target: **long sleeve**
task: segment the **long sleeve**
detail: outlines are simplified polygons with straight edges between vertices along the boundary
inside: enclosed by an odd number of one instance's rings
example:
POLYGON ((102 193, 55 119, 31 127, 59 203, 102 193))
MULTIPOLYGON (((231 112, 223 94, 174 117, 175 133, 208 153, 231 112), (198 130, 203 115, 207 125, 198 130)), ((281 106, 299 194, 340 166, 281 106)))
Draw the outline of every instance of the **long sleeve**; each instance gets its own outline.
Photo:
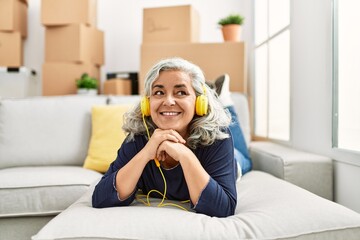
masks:
POLYGON ((202 192, 198 201, 194 206, 194 210, 196 211, 210 216, 223 217, 229 216, 234 214, 237 202, 236 183, 237 166, 234 157, 234 152, 232 140, 233 139, 229 138, 217 142, 211 146, 207 147, 201 154, 201 161, 205 170, 207 171, 210 176, 210 180, 202 192))
POLYGON ((111 164, 108 170, 96 186, 92 198, 92 203, 93 207, 98 208, 110 207, 119 206, 126 206, 131 204, 135 197, 136 189, 132 195, 125 199, 121 199, 118 197, 118 193, 116 189, 116 175, 119 169, 126 165, 136 154, 139 150, 137 145, 135 141, 131 141, 129 142, 125 140, 121 147, 118 151, 116 160, 111 164))

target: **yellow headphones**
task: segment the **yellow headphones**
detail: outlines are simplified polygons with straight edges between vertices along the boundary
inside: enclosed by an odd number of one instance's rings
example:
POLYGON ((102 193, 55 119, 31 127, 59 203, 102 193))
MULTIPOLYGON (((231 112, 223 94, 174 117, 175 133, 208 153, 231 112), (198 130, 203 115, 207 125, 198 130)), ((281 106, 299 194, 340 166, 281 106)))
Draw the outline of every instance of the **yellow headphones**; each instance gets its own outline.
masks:
MULTIPOLYGON (((208 99, 206 95, 206 89, 204 85, 203 84, 203 88, 204 94, 199 95, 196 99, 195 110, 197 115, 199 116, 203 116, 207 114, 208 110, 208 99)), ((140 106, 141 104, 141 111, 144 116, 150 116, 150 101, 148 97, 144 96, 141 101, 140 106)))

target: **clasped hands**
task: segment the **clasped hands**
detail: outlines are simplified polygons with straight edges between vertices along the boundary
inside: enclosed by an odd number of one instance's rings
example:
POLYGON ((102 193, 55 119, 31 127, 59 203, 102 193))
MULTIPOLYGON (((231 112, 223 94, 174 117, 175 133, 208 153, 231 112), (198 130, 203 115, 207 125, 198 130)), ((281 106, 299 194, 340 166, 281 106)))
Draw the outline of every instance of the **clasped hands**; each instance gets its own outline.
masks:
POLYGON ((189 148, 185 145, 186 141, 177 131, 173 130, 165 130, 157 128, 154 132, 145 147, 146 151, 149 155, 149 160, 156 158, 158 161, 165 161, 168 155, 176 161, 180 161, 180 156, 189 151, 189 148))

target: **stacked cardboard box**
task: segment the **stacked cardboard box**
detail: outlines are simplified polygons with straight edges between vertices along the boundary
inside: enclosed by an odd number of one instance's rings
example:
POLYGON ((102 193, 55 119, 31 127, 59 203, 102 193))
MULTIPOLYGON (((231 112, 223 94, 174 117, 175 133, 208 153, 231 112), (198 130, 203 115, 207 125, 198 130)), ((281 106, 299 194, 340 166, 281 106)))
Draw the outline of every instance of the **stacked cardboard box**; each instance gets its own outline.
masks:
POLYGON ((204 72, 205 76, 209 80, 213 80, 222 74, 227 73, 230 75, 230 90, 235 91, 246 92, 246 75, 245 52, 244 42, 224 43, 199 43, 199 18, 195 9, 189 5, 181 6, 153 8, 144 9, 143 16, 143 42, 141 46, 141 58, 139 80, 139 92, 143 92, 145 76, 150 67, 163 58, 174 57, 182 57, 200 66, 204 72))
POLYGON ((150 8, 145 8, 143 11, 143 43, 157 43, 180 42, 199 42, 199 16, 197 11, 190 5, 185 5, 183 6, 166 7, 150 8))
MULTIPOLYGON (((145 75, 152 65, 164 57, 173 57, 171 56, 163 56, 169 54, 165 53, 156 53, 153 58, 149 52, 153 53, 152 49, 170 43, 177 45, 178 44, 190 44, 199 42, 200 22, 198 12, 190 5, 183 5, 181 6, 147 8, 143 9, 143 32, 141 50, 141 59, 139 77, 139 92, 142 93, 144 89, 144 85, 145 75)), ((182 55, 176 55, 180 57, 182 55)))
MULTIPOLYGON (((225 73, 229 74, 230 78, 230 91, 237 91, 246 93, 247 88, 246 79, 246 66, 244 57, 245 55, 245 46, 243 42, 225 42, 223 43, 174 43, 152 44, 143 44, 141 47, 141 67, 140 71, 141 77, 139 78, 144 80, 144 75, 152 66, 154 64, 161 59, 169 57, 181 57, 190 61, 200 66, 204 73, 206 78, 210 81, 225 73)), ((139 83, 140 87, 144 87, 144 82, 139 83)))
POLYGON ((23 41, 27 36, 27 7, 28 9, 27 1, 13 0, 1 0, 0 3, 0 66, 11 67, 19 67, 23 65, 23 41))
POLYGON ((46 27, 45 32, 45 63, 43 64, 42 83, 42 87, 43 95, 63 95, 76 93, 76 79, 79 79, 83 73, 87 73, 100 81, 100 68, 104 63, 104 33, 97 28, 96 0, 42 0, 41 13, 41 18, 42 24, 46 27))
MULTIPOLYGON (((197 11, 190 5, 183 5, 183 6, 152 8, 144 8, 143 17, 143 44, 158 44, 172 42, 178 42, 180 43, 185 42, 190 43, 199 41, 199 17, 197 11)), ((129 82, 128 79, 122 79, 119 78, 115 79, 108 79, 108 81, 104 82, 104 94, 115 94, 120 95, 127 91, 129 82)), ((143 85, 142 77, 135 81, 131 81, 131 89, 140 85, 136 91, 132 91, 132 94, 137 94, 142 91, 143 85)), ((145 60, 145 66, 148 61, 147 59, 142 59, 143 63, 145 60)))

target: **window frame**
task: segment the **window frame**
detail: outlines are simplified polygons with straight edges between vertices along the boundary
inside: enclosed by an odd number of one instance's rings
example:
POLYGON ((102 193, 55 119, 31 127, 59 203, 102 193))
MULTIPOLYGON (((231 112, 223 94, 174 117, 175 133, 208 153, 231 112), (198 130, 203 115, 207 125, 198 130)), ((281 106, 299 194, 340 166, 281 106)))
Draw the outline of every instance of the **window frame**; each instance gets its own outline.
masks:
MULTIPOLYGON (((291 142, 292 131, 291 128, 291 80, 291 19, 291 1, 289 0, 289 23, 277 31, 270 35, 269 25, 269 0, 267 0, 267 27, 266 25, 267 33, 267 38, 261 41, 256 40, 256 30, 254 30, 253 43, 253 54, 254 58, 253 65, 253 75, 254 77, 252 95, 256 97, 256 83, 257 85, 256 76, 256 50, 261 47, 266 45, 267 57, 267 74, 266 72, 267 80, 267 94, 266 98, 267 98, 266 114, 267 118, 266 127, 266 136, 257 135, 256 130, 256 99, 253 99, 253 140, 271 140, 276 142, 280 142, 287 143, 291 142), (289 93, 288 104, 289 107, 288 112, 288 135, 286 140, 284 139, 271 138, 269 135, 270 131, 270 118, 269 120, 270 112, 270 72, 269 63, 270 55, 269 57, 270 47, 270 42, 275 39, 288 30, 289 34, 289 78, 288 95, 289 93)), ((254 0, 253 5, 254 27, 256 27, 256 4, 254 0)))
POLYGON ((339 26, 338 22, 339 16, 338 14, 339 4, 338 5, 339 0, 332 0, 332 17, 331 21, 332 25, 332 34, 331 38, 332 42, 332 129, 331 138, 332 136, 331 144, 333 149, 338 150, 342 152, 347 152, 356 154, 360 154, 360 149, 352 149, 341 147, 339 147, 339 88, 339 35, 338 37, 339 31, 339 26))

